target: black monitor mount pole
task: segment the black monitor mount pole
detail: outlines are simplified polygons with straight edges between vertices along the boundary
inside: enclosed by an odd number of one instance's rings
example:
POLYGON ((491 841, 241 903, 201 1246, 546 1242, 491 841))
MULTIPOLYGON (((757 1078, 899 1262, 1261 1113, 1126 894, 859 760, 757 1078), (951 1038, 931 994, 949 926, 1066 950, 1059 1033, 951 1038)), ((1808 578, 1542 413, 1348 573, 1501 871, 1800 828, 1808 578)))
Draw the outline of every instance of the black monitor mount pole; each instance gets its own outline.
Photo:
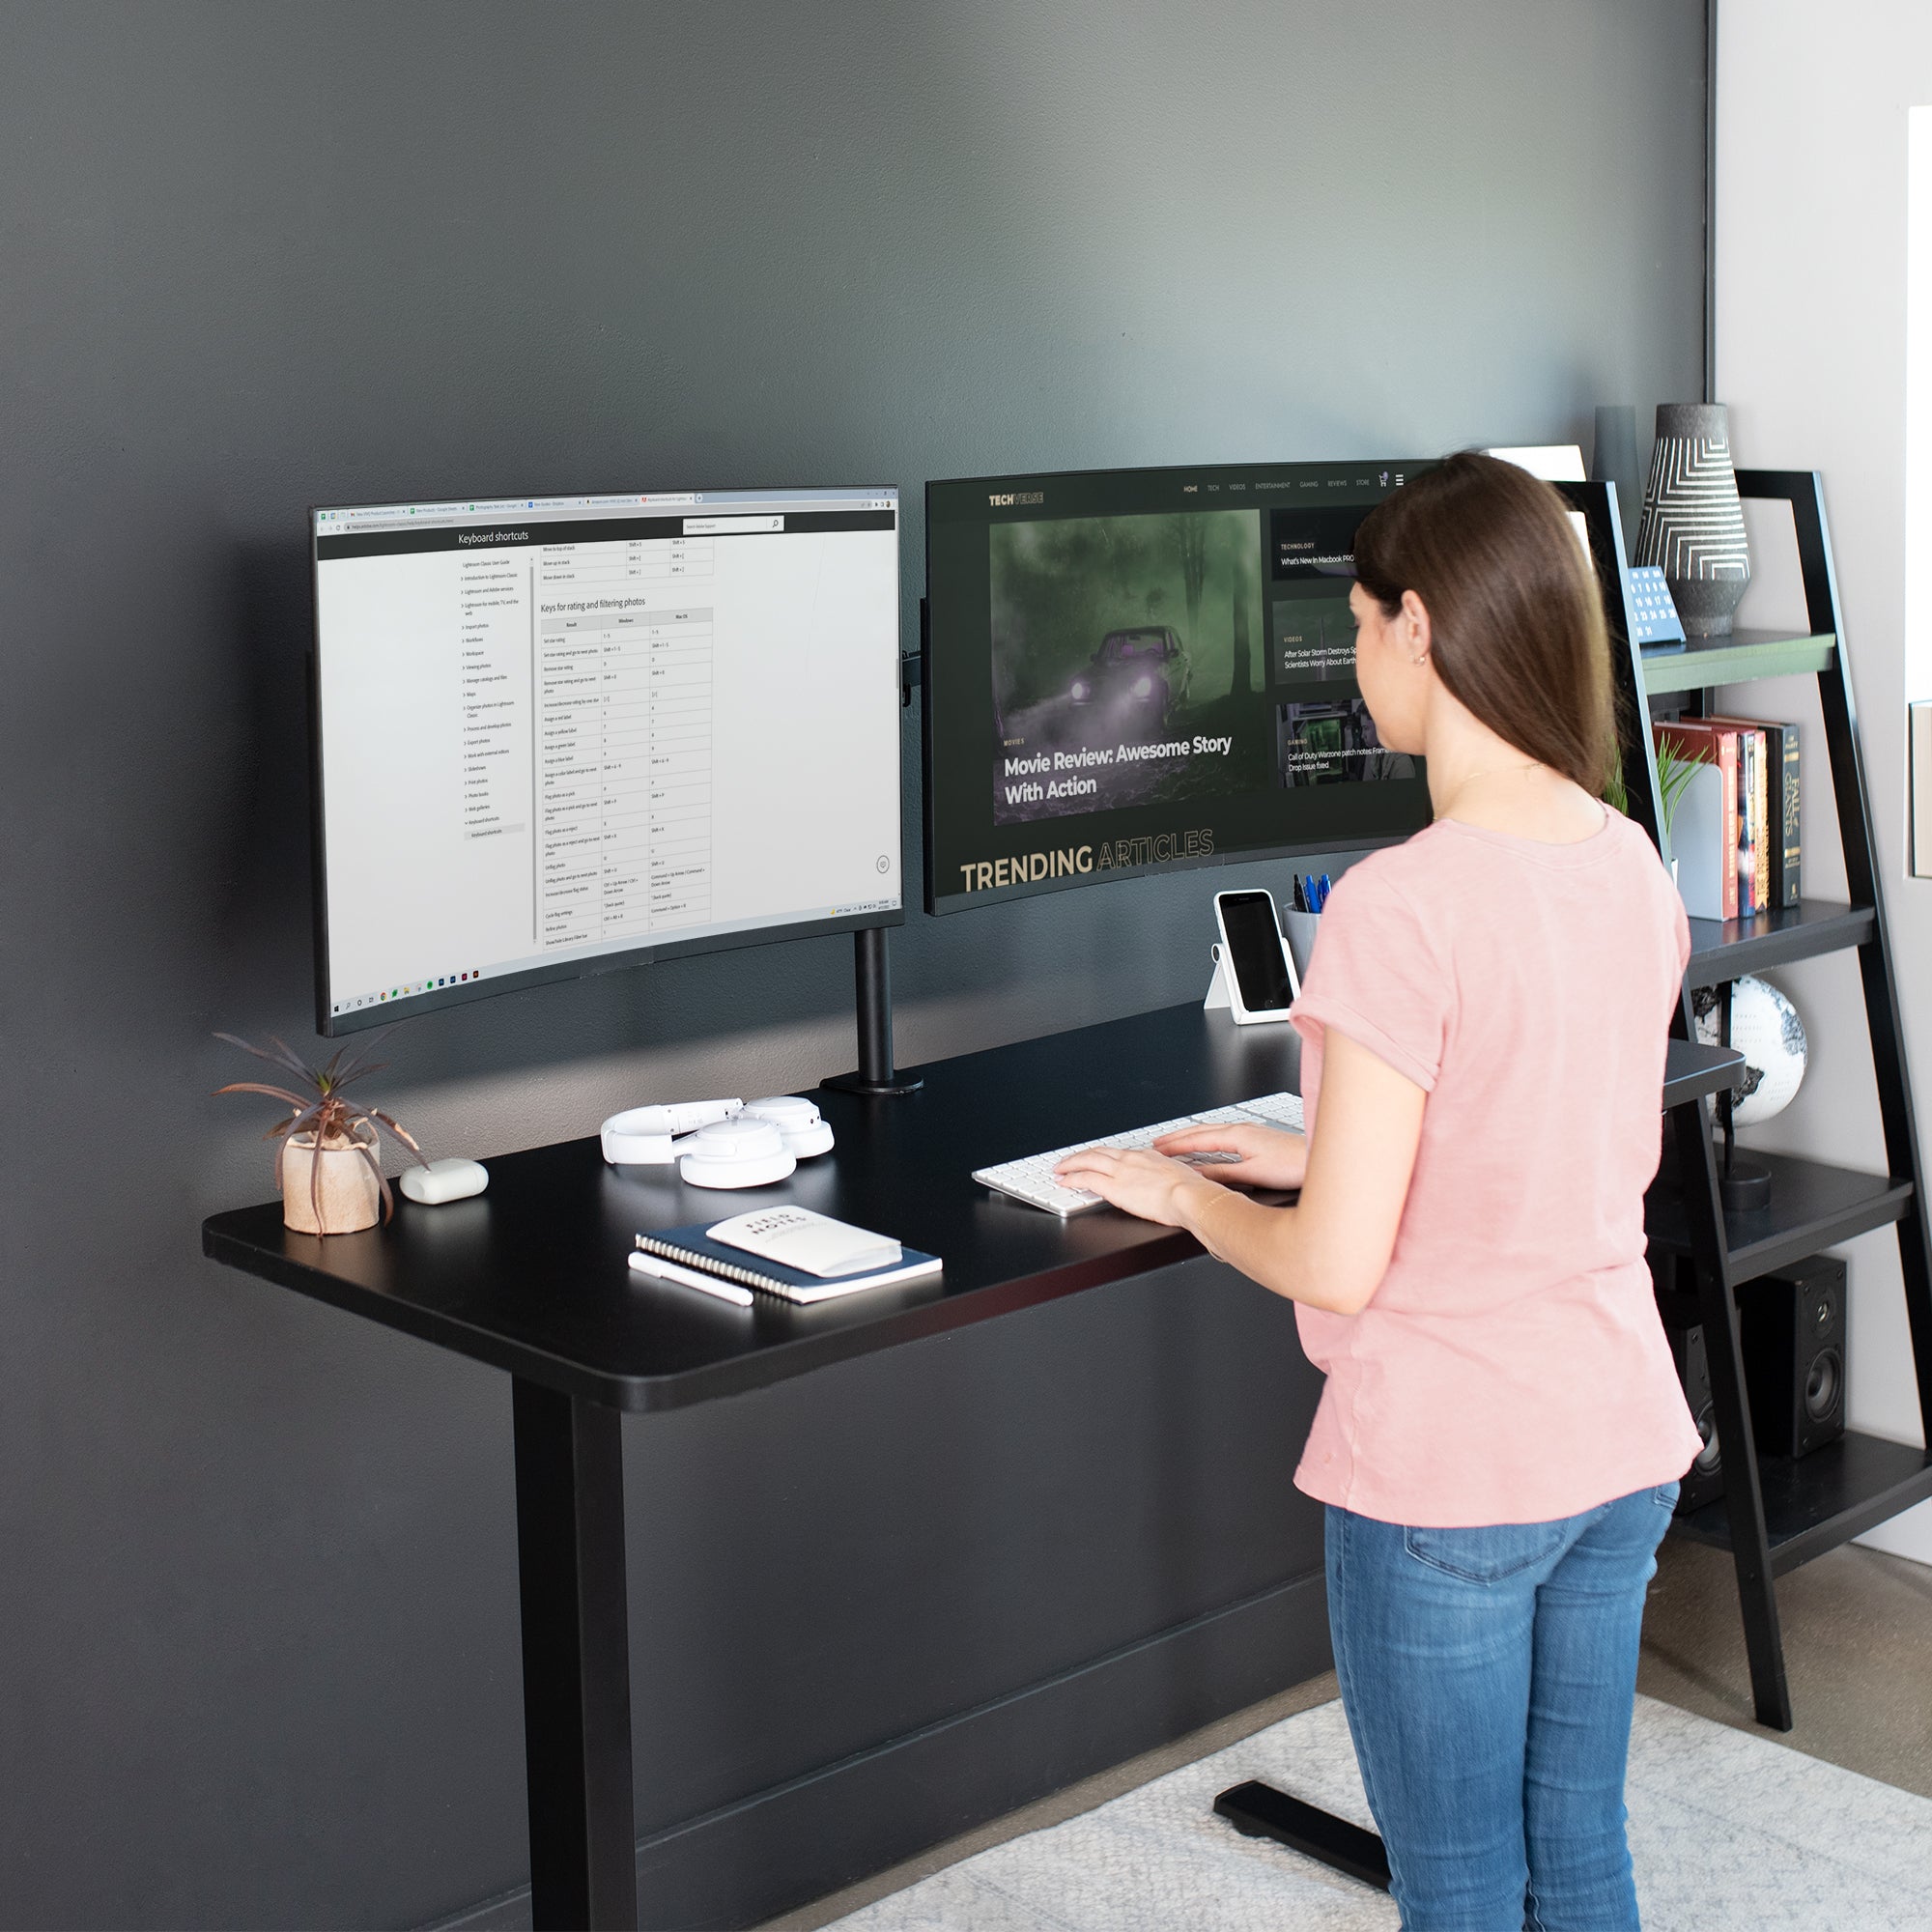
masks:
MULTIPOLYGON (((1739 1090, 1725 1089, 1719 1094, 1718 1103, 1723 1151, 1719 1189, 1723 1206, 1728 1209, 1747 1210, 1767 1208, 1771 1197, 1771 1173, 1763 1163, 1736 1155, 1734 1109, 1739 1090)), ((1723 981, 1719 994, 1719 1043, 1731 1048, 1734 981, 1723 981)))
POLYGON ((895 1070, 892 1027, 892 1007, 887 934, 885 927, 868 927, 854 931, 858 1070, 830 1076, 821 1083, 825 1088, 877 1097, 897 1096, 914 1093, 923 1086, 922 1078, 895 1070))

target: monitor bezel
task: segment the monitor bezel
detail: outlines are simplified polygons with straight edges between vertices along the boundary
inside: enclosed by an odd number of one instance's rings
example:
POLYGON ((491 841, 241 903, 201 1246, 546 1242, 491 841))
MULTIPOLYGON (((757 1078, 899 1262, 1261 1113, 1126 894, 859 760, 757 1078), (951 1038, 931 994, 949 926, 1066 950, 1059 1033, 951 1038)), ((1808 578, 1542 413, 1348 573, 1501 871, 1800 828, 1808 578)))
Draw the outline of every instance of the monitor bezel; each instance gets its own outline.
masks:
POLYGON ((1283 465, 1370 463, 1417 473, 1436 459, 1342 456, 1259 459, 1250 462, 1128 466, 926 479, 924 500, 925 570, 920 607, 922 830, 923 905, 926 915, 939 918, 1052 894, 1199 870, 1268 863, 1311 853, 1350 858, 1404 842, 1413 831, 1340 841, 1330 838, 1294 840, 1263 849, 1179 857, 1155 863, 939 895, 936 892, 932 710, 935 684, 931 621, 932 496, 936 489, 968 488, 995 493, 1072 479, 1126 475, 1183 475, 1194 476, 1247 475, 1257 469, 1283 465))
MULTIPOLYGON (((319 514, 383 508, 408 499, 389 497, 367 503, 314 502, 308 506, 311 621, 306 665, 308 692, 312 915, 316 1033, 331 1038, 510 992, 679 959, 787 941, 903 925, 906 920, 903 731, 894 735, 895 814, 893 829, 900 886, 897 909, 808 920, 695 939, 644 945, 442 988, 343 1013, 330 1012, 327 839, 320 666, 321 642, 317 521, 319 514)), ((894 690, 902 696, 904 657, 904 490, 896 484, 851 485, 849 495, 891 494, 895 501, 894 690)), ((843 485, 813 483, 795 485, 705 484, 703 494, 782 496, 788 491, 847 493, 843 485)), ((512 493, 478 491, 423 501, 513 500, 512 493)), ((590 489, 579 491, 524 491, 525 497, 646 494, 590 489)))

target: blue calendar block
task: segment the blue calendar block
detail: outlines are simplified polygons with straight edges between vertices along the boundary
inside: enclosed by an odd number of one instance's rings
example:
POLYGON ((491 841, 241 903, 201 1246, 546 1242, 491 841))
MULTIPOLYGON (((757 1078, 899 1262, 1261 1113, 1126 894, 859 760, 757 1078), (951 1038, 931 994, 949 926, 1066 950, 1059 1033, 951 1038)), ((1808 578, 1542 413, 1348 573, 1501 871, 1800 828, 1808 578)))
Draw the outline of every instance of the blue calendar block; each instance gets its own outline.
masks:
POLYGON ((1629 572, 1631 615, 1634 628, 1633 641, 1640 646, 1686 642, 1686 634, 1661 566, 1633 567, 1629 572))

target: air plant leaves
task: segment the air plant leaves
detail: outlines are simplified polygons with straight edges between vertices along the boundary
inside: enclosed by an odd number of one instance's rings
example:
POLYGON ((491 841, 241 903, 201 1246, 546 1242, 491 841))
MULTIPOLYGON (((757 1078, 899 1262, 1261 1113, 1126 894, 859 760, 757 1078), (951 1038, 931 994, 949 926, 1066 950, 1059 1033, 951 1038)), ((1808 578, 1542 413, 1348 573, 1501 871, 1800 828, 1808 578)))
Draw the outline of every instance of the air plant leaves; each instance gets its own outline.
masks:
POLYGON ((263 1094, 284 1101, 298 1112, 310 1107, 313 1103, 283 1089, 254 1082, 240 1082, 229 1084, 213 1091, 213 1096, 231 1093, 247 1092, 263 1094))
POLYGON ((314 1072, 280 1040, 271 1036, 271 1043, 278 1051, 271 1051, 256 1046, 235 1035, 217 1031, 214 1037, 246 1052, 252 1056, 282 1067, 313 1083, 314 1072))
POLYGON ((320 1068, 306 1064, 279 1037, 270 1036, 267 1049, 228 1033, 216 1033, 214 1037, 292 1075, 306 1094, 260 1082, 234 1082, 213 1091, 217 1094, 253 1093, 274 1098, 292 1110, 289 1117, 273 1124, 263 1138, 276 1141, 275 1183, 281 1187, 286 1149, 298 1136, 311 1136, 310 1182, 311 1202, 318 1227, 322 1222, 320 1192, 323 1152, 355 1151, 372 1168, 380 1188, 384 1221, 393 1214, 393 1193, 382 1171, 380 1153, 382 1133, 386 1130, 417 1165, 428 1165, 414 1138, 387 1112, 351 1100, 345 1093, 350 1084, 384 1069, 384 1064, 367 1058, 392 1029, 384 1028, 355 1053, 341 1047, 320 1068))
POLYGON ((420 1161, 420 1153, 417 1142, 388 1113, 372 1107, 368 1112, 368 1118, 385 1127, 410 1150, 415 1152, 420 1161))

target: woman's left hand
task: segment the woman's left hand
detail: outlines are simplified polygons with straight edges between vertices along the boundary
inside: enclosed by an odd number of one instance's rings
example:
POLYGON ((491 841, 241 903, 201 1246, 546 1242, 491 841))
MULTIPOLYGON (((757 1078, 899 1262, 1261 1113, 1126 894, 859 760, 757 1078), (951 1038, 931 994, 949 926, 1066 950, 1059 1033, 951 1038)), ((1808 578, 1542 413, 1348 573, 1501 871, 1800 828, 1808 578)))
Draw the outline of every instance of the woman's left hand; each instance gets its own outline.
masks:
POLYGON ((1092 1192, 1126 1212, 1164 1226, 1181 1226, 1179 1199, 1186 1190, 1217 1187, 1188 1164, 1146 1151, 1126 1151, 1096 1146, 1069 1155, 1055 1170, 1055 1178, 1065 1185, 1092 1192))

